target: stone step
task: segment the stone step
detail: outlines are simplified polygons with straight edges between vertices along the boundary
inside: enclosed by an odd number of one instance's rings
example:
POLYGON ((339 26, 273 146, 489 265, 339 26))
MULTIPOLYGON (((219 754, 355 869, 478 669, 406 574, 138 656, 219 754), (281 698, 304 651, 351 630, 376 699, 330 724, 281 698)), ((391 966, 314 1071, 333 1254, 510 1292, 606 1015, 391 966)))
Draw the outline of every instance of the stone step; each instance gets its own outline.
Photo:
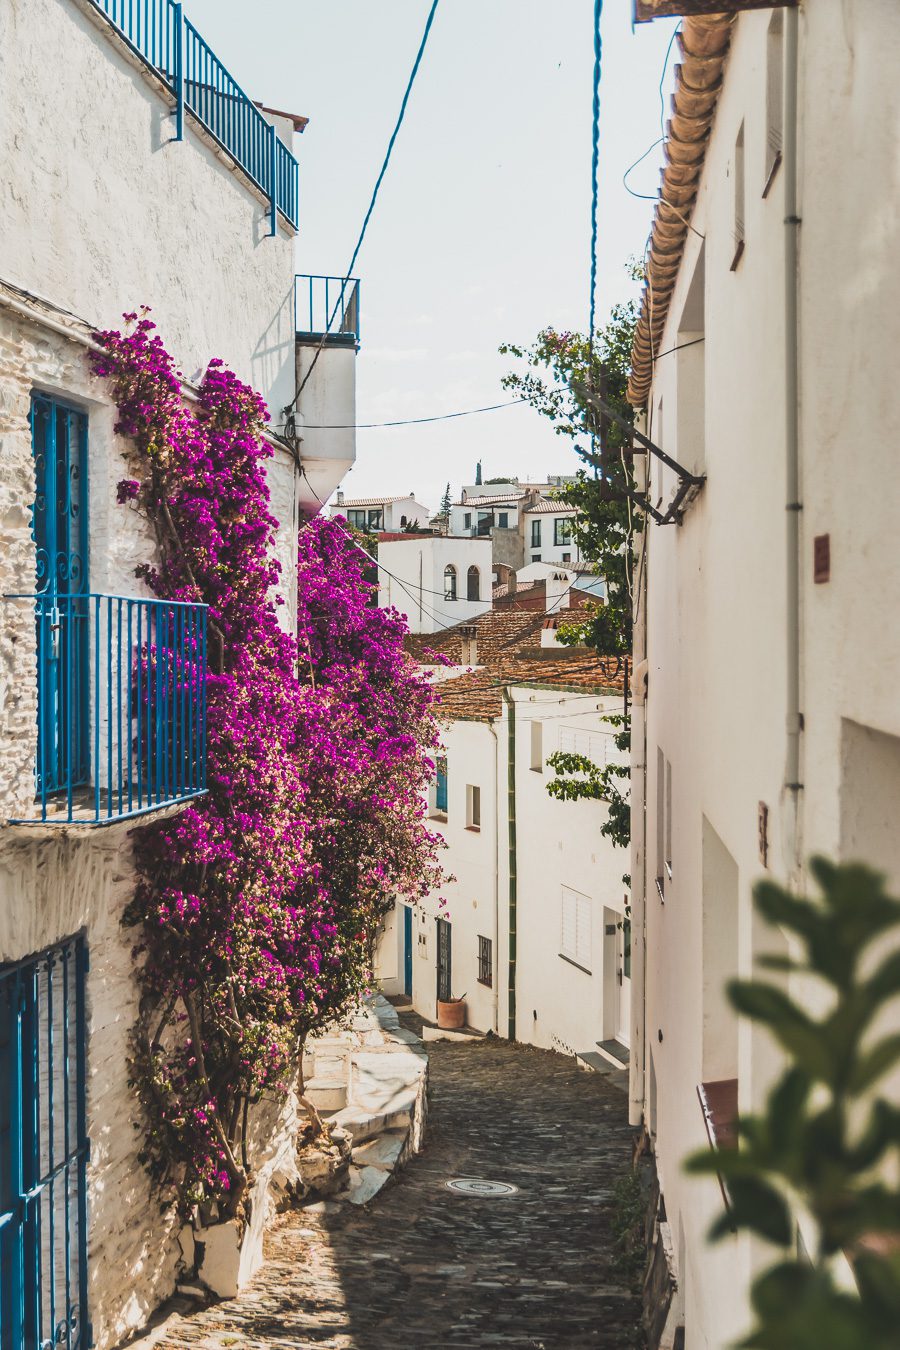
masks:
POLYGON ((353 1148, 352 1155, 353 1165, 359 1167, 373 1167, 385 1171, 390 1171, 403 1161, 409 1136, 408 1130, 389 1130, 382 1134, 353 1148))
POLYGON ((332 1118, 333 1122, 349 1133, 353 1141, 354 1148, 365 1141, 373 1139, 389 1131, 408 1131, 412 1122, 412 1107, 414 1095, 410 1094, 408 1104, 383 1111, 374 1111, 355 1104, 342 1108, 332 1118))
POLYGON ((344 1197, 355 1205, 361 1206, 369 1203, 386 1183, 390 1176, 390 1172, 371 1166, 356 1167, 352 1166, 350 1172, 349 1188, 344 1197))
POLYGON ((306 1082, 304 1089, 305 1095, 320 1112, 330 1114, 341 1111, 347 1106, 348 1092, 348 1084, 345 1077, 316 1077, 306 1082))

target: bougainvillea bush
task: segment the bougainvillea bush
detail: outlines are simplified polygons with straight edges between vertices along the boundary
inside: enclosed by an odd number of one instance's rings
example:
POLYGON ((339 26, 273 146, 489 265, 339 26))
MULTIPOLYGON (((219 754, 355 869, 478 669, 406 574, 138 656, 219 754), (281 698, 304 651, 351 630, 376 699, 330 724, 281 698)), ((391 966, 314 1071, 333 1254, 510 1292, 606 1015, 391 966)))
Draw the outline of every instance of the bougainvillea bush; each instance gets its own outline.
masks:
POLYGON ((252 1167, 246 1141, 249 1108, 263 1097, 286 1092, 306 1036, 352 1005, 367 985, 377 924, 399 895, 414 901, 440 884, 436 837, 425 828, 422 803, 436 741, 431 692, 402 652, 403 622, 395 613, 371 607, 365 559, 339 525, 319 517, 299 532, 297 632, 283 631, 265 465, 273 450, 262 434, 267 417, 263 401, 218 361, 211 361, 194 407, 185 403, 179 374, 147 314, 126 316, 126 332, 100 332, 93 370, 108 380, 120 414, 116 429, 131 439, 131 478, 119 484, 119 501, 145 514, 156 534, 157 557, 140 571, 157 596, 208 604, 208 793, 171 818, 136 831, 137 888, 124 920, 135 933, 142 998, 131 1069, 147 1123, 144 1159, 158 1183, 173 1190, 185 1210, 197 1202, 223 1217, 240 1213, 252 1167))

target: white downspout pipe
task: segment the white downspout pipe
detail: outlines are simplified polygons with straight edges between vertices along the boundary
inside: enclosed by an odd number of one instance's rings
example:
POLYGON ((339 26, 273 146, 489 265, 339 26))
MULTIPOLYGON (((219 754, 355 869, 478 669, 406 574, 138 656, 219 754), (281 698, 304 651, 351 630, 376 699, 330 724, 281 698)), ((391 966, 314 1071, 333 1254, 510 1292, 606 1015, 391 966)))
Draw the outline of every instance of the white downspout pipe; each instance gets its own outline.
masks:
POLYGON ((801 545, 800 514, 802 507, 800 496, 799 322, 798 307, 799 255, 798 174, 798 40, 799 16, 796 8, 789 7, 784 10, 785 83, 783 161, 784 177, 784 239, 785 283, 784 306, 785 342, 786 492, 786 734, 784 858, 790 874, 796 878, 802 863, 800 796, 802 791, 801 772, 801 740, 802 724, 800 666, 800 549, 801 545))
MULTIPOLYGON (((646 1095, 646 900, 647 881, 646 858, 646 706, 645 693, 648 669, 647 654, 647 577, 650 524, 645 520, 633 605, 631 735, 631 987, 630 1023, 631 1041, 629 1072, 629 1124, 640 1127, 644 1119, 646 1095)), ((649 466, 642 460, 634 460, 638 490, 646 490, 649 466)))
POLYGON ((494 721, 489 721, 488 726, 494 741, 494 791, 493 796, 494 814, 493 911, 492 1013, 494 1034, 499 1036, 499 955, 500 951, 499 900, 499 838, 501 814, 500 810, 499 769, 500 745, 494 721))

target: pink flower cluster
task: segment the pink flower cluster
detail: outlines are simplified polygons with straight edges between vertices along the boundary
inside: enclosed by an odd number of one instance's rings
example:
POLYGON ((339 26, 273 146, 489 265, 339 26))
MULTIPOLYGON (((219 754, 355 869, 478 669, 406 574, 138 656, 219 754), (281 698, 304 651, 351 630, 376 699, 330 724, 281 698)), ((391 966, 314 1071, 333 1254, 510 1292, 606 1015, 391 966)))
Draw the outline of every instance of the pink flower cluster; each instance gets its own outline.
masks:
POLYGON ((159 1182, 173 1186, 183 1205, 215 1201, 227 1213, 238 1207, 252 1163, 243 1134, 248 1108, 264 1093, 284 1092, 306 1035, 349 1006, 369 984, 377 924, 398 896, 415 900, 440 883, 436 838, 425 827, 422 803, 436 741, 432 693, 403 654, 403 622, 375 606, 365 558, 337 524, 317 517, 299 533, 297 632, 287 633, 278 625, 273 533, 264 463, 273 453, 262 435, 267 416, 263 401, 218 361, 209 363, 195 410, 183 401, 180 376, 147 314, 128 316, 128 330, 95 335, 104 351, 92 357, 95 372, 109 380, 119 412, 118 430, 132 440, 131 478, 119 484, 119 502, 133 502, 154 524, 160 555, 140 571, 156 595, 209 605, 208 794, 170 820, 141 828, 134 837, 139 883, 126 915, 141 959, 142 1015, 134 1036, 133 1072, 147 1123, 144 1159, 159 1182))

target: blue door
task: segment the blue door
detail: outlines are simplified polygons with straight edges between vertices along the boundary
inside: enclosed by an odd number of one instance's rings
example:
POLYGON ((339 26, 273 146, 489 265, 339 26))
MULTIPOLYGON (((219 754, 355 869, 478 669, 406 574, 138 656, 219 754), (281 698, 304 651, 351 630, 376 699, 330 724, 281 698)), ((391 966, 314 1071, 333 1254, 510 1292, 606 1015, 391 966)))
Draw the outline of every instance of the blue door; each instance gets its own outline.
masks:
POLYGON ((41 394, 32 395, 31 422, 36 484, 32 529, 36 552, 36 611, 38 675, 38 715, 37 790, 42 795, 89 782, 89 723, 87 527, 86 473, 87 461, 87 415, 41 394))
POLYGON ((413 989, 413 914, 411 906, 404 906, 404 992, 407 997, 412 997, 413 989))
POLYGON ((86 1168, 88 1153, 85 1100, 85 947, 82 939, 76 937, 40 955, 0 969, 0 1347, 4 1350, 50 1350, 57 1346, 86 1350, 91 1341, 87 1313, 87 1245, 86 1168))

